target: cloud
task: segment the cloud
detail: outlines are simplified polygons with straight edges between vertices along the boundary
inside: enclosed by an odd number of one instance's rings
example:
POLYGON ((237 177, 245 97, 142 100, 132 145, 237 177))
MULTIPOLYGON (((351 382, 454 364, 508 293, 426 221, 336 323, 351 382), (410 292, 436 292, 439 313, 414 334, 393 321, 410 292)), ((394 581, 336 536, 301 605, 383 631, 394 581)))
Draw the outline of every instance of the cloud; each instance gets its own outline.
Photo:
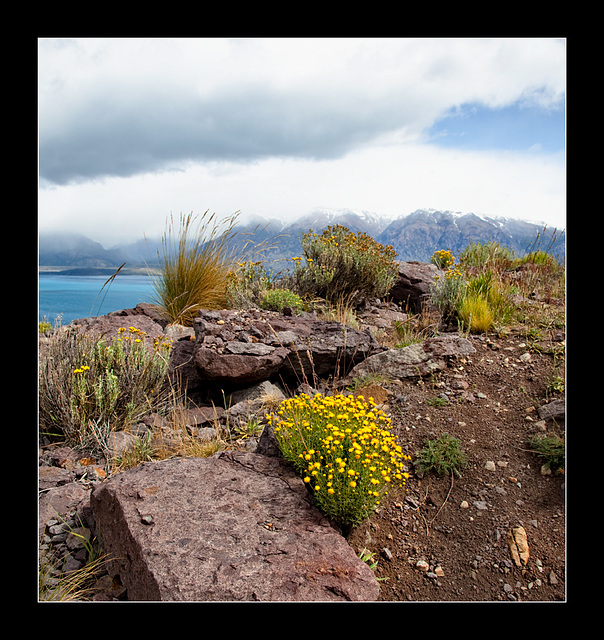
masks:
POLYGON ((65 185, 110 177, 130 177, 158 171, 180 170, 192 163, 228 162, 245 164, 275 158, 294 160, 334 160, 380 141, 413 142, 453 108, 472 102, 495 108, 519 101, 546 107, 559 103, 564 95, 564 44, 550 39, 525 40, 441 39, 141 39, 40 40, 39 54, 39 160, 41 184, 65 185))

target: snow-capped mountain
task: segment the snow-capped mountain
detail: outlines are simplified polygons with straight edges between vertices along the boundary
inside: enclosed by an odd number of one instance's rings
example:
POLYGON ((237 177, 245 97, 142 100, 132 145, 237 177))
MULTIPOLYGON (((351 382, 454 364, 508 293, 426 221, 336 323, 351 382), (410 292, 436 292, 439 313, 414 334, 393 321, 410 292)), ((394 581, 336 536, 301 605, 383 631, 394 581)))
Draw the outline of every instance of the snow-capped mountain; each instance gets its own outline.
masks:
MULTIPOLYGON (((232 248, 247 247, 244 259, 263 260, 268 263, 278 260, 288 260, 301 254, 301 236, 310 230, 319 232, 331 225, 339 224, 355 232, 364 232, 383 244, 392 246, 401 261, 428 261, 437 249, 448 249, 456 255, 470 243, 495 241, 521 255, 532 250, 543 249, 557 257, 565 256, 565 233, 536 224, 515 219, 484 216, 470 213, 421 209, 394 219, 381 216, 375 213, 361 210, 317 208, 287 225, 279 220, 257 216, 237 225, 232 248)), ((71 239, 66 252, 66 243, 59 243, 55 237, 52 243, 40 235, 40 265, 91 266, 93 257, 95 266, 116 266, 125 260, 130 267, 144 265, 153 266, 161 242, 157 240, 142 240, 107 250, 82 235, 78 243, 71 239)))

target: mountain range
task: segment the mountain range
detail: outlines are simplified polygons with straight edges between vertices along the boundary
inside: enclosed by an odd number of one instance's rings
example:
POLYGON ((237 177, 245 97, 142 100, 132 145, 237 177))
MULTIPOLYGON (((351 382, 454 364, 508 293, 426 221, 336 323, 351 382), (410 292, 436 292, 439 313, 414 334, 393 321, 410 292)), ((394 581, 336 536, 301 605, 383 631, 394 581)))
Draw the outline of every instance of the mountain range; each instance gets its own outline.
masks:
MULTIPOLYGON (((427 262, 437 249, 447 249, 457 256, 469 243, 495 241, 511 249, 519 256, 536 249, 543 249, 560 259, 565 257, 565 231, 517 219, 480 216, 475 214, 422 209, 394 219, 384 217, 365 211, 317 209, 288 224, 272 219, 257 218, 238 225, 231 244, 236 251, 246 245, 246 259, 261 259, 268 263, 301 255, 301 235, 309 230, 320 232, 329 225, 340 224, 355 232, 365 232, 379 242, 394 247, 398 260, 427 262)), ((161 240, 142 240, 106 249, 99 243, 83 235, 40 233, 39 238, 39 266, 86 269, 116 268, 125 262, 128 268, 152 267, 157 264, 161 240)))

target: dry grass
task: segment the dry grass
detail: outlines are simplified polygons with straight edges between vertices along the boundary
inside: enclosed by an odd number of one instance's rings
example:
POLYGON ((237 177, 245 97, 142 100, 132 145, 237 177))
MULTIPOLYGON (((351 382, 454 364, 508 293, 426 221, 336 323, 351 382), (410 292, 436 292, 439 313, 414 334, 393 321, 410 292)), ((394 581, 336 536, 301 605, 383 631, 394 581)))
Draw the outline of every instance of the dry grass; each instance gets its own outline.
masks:
POLYGON ((200 309, 225 308, 227 301, 227 289, 229 282, 229 275, 237 261, 228 246, 229 241, 236 235, 234 229, 238 215, 218 221, 215 214, 208 215, 207 210, 199 220, 191 214, 185 216, 181 214, 178 229, 172 215, 162 238, 162 251, 160 257, 160 273, 153 278, 154 295, 152 300, 165 310, 171 322, 191 326, 194 318, 200 309))

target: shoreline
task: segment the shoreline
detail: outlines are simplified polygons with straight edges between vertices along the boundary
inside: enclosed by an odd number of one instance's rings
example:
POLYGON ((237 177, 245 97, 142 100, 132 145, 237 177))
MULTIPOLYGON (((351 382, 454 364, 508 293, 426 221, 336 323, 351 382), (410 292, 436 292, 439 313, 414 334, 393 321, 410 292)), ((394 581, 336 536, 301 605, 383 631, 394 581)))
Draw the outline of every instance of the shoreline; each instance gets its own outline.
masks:
MULTIPOLYGON (((81 276, 103 276, 112 277, 116 272, 118 268, 106 267, 80 267, 58 266, 39 266, 38 275, 58 275, 81 276)), ((117 275, 150 276, 158 275, 159 270, 146 267, 130 267, 121 269, 117 275)))

